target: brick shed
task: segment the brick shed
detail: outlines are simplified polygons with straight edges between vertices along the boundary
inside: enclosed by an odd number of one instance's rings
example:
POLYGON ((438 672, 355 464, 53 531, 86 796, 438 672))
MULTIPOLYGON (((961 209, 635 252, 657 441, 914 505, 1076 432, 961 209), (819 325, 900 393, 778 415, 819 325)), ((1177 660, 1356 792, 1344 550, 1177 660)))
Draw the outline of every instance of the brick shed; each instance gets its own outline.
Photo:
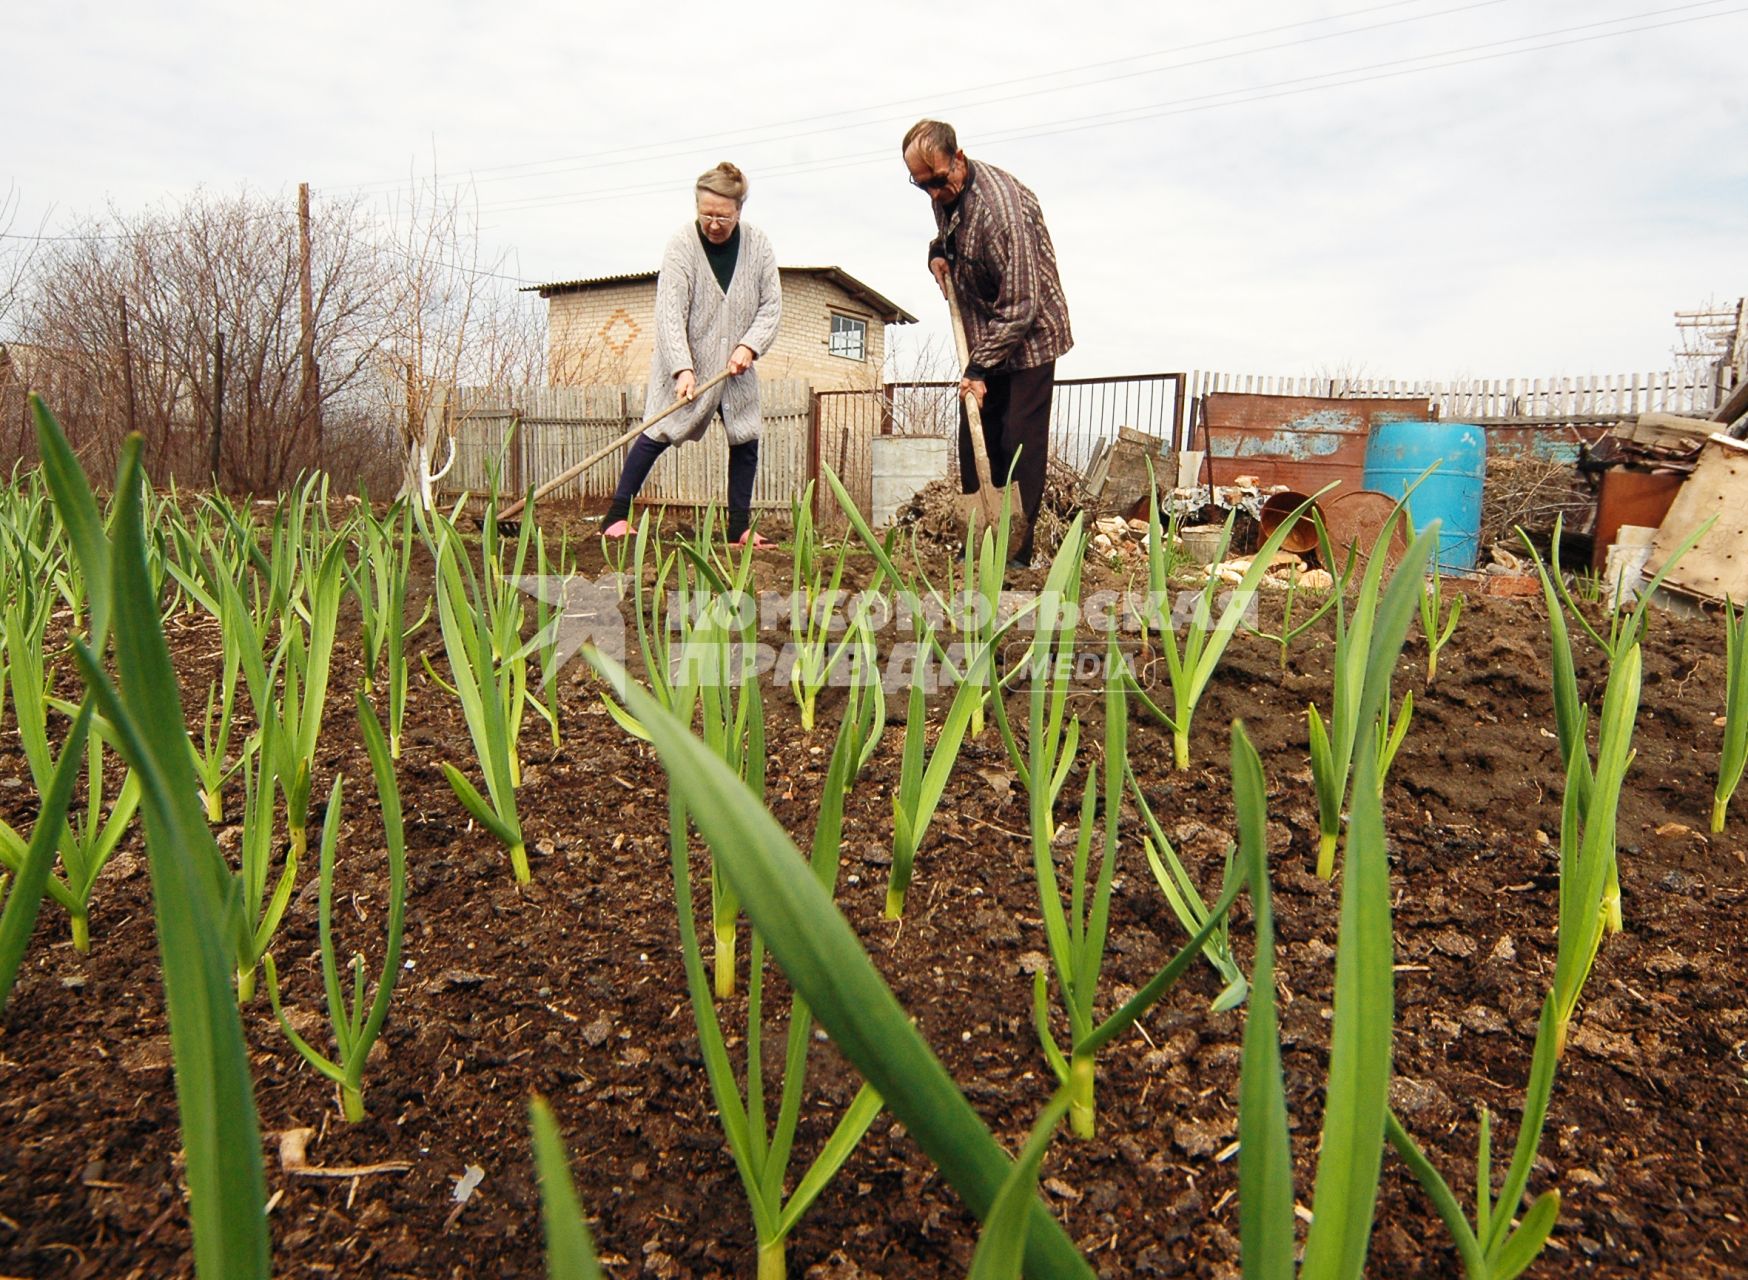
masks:
MULTIPOLYGON (((783 321, 773 348, 759 359, 760 379, 801 379, 816 391, 873 389, 882 385, 886 324, 916 323, 915 317, 839 267, 779 267, 783 299, 783 321)), ((652 271, 549 283, 535 287, 548 304, 548 381, 553 386, 641 383, 647 376, 653 341, 652 329, 657 272, 652 271)))

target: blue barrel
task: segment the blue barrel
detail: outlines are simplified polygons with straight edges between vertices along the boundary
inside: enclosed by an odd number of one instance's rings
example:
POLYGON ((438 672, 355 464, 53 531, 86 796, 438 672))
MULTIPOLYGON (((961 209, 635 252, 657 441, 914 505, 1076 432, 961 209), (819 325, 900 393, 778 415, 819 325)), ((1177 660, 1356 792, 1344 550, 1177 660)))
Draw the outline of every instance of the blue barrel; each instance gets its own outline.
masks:
POLYGON ((1417 529, 1436 519, 1442 521, 1438 562, 1443 570, 1473 571, 1478 557, 1486 452, 1485 430, 1478 425, 1442 422, 1402 421, 1375 424, 1368 443, 1364 470, 1366 488, 1399 499, 1431 464, 1439 464, 1412 493, 1408 511, 1417 529))

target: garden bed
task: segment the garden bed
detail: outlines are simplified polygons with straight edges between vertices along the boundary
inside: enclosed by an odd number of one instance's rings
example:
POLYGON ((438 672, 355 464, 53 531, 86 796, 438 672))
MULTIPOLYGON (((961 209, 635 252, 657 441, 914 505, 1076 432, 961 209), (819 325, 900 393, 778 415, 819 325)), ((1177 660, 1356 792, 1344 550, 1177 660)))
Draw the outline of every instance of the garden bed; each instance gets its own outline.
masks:
MULTIPOLYGON (((421 674, 414 684, 400 769, 411 873, 404 973, 365 1084, 366 1120, 345 1125, 327 1085, 290 1049, 262 996, 244 1009, 267 1159, 276 1273, 357 1277, 540 1276, 546 1274, 525 1103, 537 1091, 553 1103, 609 1275, 751 1275, 754 1243, 746 1203, 715 1118, 681 968, 667 858, 665 777, 652 752, 613 724, 580 661, 565 671, 559 749, 532 718, 521 738, 527 771, 519 798, 535 881, 515 887, 501 845, 470 825, 438 766, 471 759, 459 706, 421 674), (398 1167, 329 1178, 283 1168, 274 1134, 308 1126, 310 1167, 398 1167), (470 1164, 485 1176, 464 1206, 450 1193, 470 1164)), ((1618 827, 1626 932, 1604 942, 1562 1062, 1531 1194, 1556 1186, 1565 1200, 1550 1246, 1530 1275, 1721 1277, 1748 1269, 1748 1034, 1747 801, 1722 836, 1705 836, 1721 730, 1724 646, 1717 621, 1652 614, 1643 699, 1618 827)), ((1429 690, 1417 633, 1396 679, 1416 692, 1414 720, 1385 792, 1397 951, 1396 1110, 1455 1186, 1471 1187, 1478 1110, 1494 1111, 1496 1150, 1512 1141, 1540 1004, 1552 971, 1561 775, 1549 685, 1545 614, 1539 602, 1471 599, 1429 690)), ((71 950, 64 913, 47 904, 0 1030, 0 1276, 169 1277, 193 1273, 147 864, 136 832, 98 884, 89 956, 71 950)), ((839 901, 874 961, 982 1118, 1014 1150, 1054 1087, 1031 1025, 1031 975, 1045 953, 1021 786, 992 726, 966 745, 920 855, 903 923, 882 918, 903 711, 896 697, 886 740, 849 796, 839 901)), ((1202 965, 1099 1060, 1097 1138, 1056 1138, 1040 1193, 1103 1276, 1227 1275, 1238 1272, 1236 1099, 1243 1012, 1209 1013, 1219 981, 1202 965)), ((1309 1203, 1326 1062, 1339 885, 1312 875, 1319 821, 1306 755, 1305 705, 1328 699, 1330 641, 1325 628, 1298 642, 1283 673, 1274 645, 1240 635, 1197 711, 1191 770, 1172 771, 1169 733, 1135 712, 1130 753, 1167 834, 1210 895, 1233 824, 1225 737, 1232 717, 1246 720, 1268 778, 1284 1065, 1301 1203, 1309 1203)), ((792 1276, 962 1277, 977 1225, 909 1137, 883 1115, 789 1240, 792 1276)), ((340 771, 347 779, 335 927, 375 956, 388 892, 369 766, 349 710, 360 671, 350 602, 336 652, 317 797, 340 771)), ((770 805, 799 843, 809 838, 843 696, 827 691, 817 729, 803 732, 787 688, 767 689, 770 805)), ((1139 986, 1184 942, 1125 822, 1106 988, 1139 986)), ((1368 1274, 1457 1276, 1445 1228, 1389 1151, 1368 1274)), ((311 867, 274 947, 289 1002, 314 1013, 320 1001, 311 867)), ((830 1051, 816 1053, 800 1154, 809 1159, 858 1083, 830 1051)), ((217 624, 181 614, 166 627, 190 705, 217 667, 217 624)), ((0 748, 0 814, 26 824, 35 796, 15 740, 0 748)), ((1581 643, 1580 691, 1598 703, 1604 669, 1581 643)), ((760 585, 788 590, 788 558, 764 552, 760 585)), ((1249 903, 1240 899, 1234 945, 1249 965, 1249 903)), ((1087 699, 1085 753, 1097 752, 1100 702, 1087 699)), ((434 620, 411 644, 440 655, 434 620)), ((604 568, 590 543, 583 570, 604 568)))

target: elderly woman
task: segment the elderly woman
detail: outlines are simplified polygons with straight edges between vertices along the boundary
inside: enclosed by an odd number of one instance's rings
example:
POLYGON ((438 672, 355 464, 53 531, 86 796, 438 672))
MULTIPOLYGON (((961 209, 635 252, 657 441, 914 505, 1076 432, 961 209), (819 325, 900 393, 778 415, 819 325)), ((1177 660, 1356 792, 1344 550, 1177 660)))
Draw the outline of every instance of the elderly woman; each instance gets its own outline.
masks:
POLYGON ((646 419, 680 399, 691 403, 646 431, 631 446, 613 501, 604 519, 603 537, 626 537, 632 503, 655 462, 669 446, 701 438, 714 418, 721 417, 728 437, 728 537, 740 545, 748 538, 761 423, 759 388, 752 364, 770 347, 779 327, 781 307, 779 271, 767 236, 739 219, 749 185, 742 171, 726 161, 700 176, 695 186, 696 218, 669 241, 658 278, 655 314, 655 346, 647 388, 646 419), (695 389, 726 367, 731 378, 699 396, 695 389))

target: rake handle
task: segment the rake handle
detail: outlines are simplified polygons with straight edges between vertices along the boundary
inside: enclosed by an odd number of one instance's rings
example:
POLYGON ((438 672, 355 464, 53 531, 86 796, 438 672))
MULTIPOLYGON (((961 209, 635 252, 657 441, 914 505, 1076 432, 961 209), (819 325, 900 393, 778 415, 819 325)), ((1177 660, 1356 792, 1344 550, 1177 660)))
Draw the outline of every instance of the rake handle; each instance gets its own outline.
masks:
POLYGON ((513 519, 531 502, 539 500, 613 453, 630 443, 650 427, 658 423, 701 395, 727 380, 732 375, 725 369, 708 381, 696 387, 692 397, 677 399, 664 409, 631 429, 602 448, 535 489, 529 497, 519 500, 498 514, 497 519, 501 521, 513 519))

